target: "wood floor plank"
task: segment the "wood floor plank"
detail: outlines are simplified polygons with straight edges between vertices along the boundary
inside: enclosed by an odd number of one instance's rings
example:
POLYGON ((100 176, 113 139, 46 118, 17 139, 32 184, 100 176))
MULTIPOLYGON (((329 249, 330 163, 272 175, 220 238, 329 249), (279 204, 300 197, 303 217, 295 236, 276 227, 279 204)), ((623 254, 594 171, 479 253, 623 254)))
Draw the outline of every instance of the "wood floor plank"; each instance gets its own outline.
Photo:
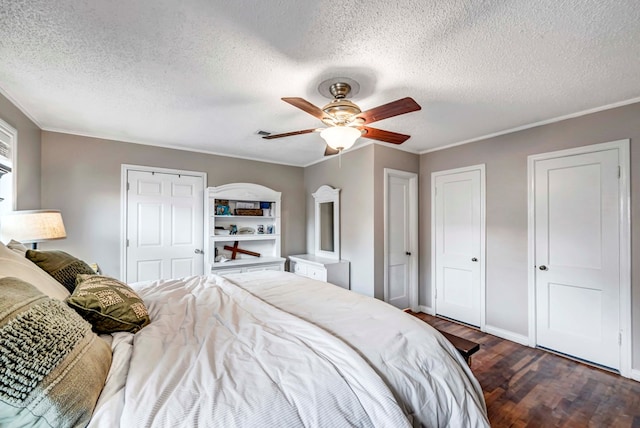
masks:
POLYGON ((640 383, 600 369, 545 351, 528 347, 496 337, 442 318, 409 312, 440 330, 480 343, 480 350, 473 356, 472 369, 483 389, 490 422, 493 427, 623 427, 640 428, 640 383))

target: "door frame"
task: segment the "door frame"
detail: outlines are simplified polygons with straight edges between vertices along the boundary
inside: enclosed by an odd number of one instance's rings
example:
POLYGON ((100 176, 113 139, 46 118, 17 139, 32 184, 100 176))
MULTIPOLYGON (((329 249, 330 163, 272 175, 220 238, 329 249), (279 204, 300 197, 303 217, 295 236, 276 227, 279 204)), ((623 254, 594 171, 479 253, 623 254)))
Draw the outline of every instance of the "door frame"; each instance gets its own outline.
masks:
POLYGON ((480 331, 486 332, 486 175, 485 164, 474 165, 447 170, 432 172, 431 177, 431 262, 431 299, 433 311, 433 316, 437 315, 436 282, 436 194, 436 178, 439 176, 468 172, 476 170, 480 170, 480 279, 480 331))
MULTIPOLYGON (((203 201, 207 185, 207 172, 183 170, 128 164, 121 164, 121 189, 120 232, 120 277, 123 281, 126 277, 127 267, 127 234, 128 236, 127 223, 128 202, 127 193, 127 177, 129 171, 156 172, 154 173, 177 175, 185 175, 199 177, 202 179, 203 189, 203 201)), ((204 202, 202 215, 203 227, 203 245, 206 243, 207 233, 204 221, 204 202)))
POLYGON ((619 153, 619 189, 618 200, 619 214, 620 288, 620 307, 619 311, 620 323, 620 375, 629 378, 631 374, 632 351, 631 312, 631 284, 630 187, 630 166, 629 139, 624 139, 609 142, 532 155, 527 157, 528 191, 528 308, 529 313, 528 322, 528 343, 530 347, 537 347, 536 315, 535 252, 535 181, 534 168, 537 161, 608 150, 617 149, 619 153))
POLYGON ((417 312, 419 303, 418 288, 419 262, 419 241, 418 218, 418 173, 410 172, 388 168, 384 168, 384 191, 383 195, 384 207, 384 230, 383 234, 384 244, 383 264, 384 269, 383 278, 383 297, 385 302, 388 302, 389 294, 389 274, 388 270, 389 256, 389 238, 388 234, 389 206, 389 179, 393 176, 409 180, 409 226, 410 230, 409 235, 409 242, 410 248, 406 250, 412 253, 409 259, 410 263, 409 286, 409 305, 412 311, 417 312))

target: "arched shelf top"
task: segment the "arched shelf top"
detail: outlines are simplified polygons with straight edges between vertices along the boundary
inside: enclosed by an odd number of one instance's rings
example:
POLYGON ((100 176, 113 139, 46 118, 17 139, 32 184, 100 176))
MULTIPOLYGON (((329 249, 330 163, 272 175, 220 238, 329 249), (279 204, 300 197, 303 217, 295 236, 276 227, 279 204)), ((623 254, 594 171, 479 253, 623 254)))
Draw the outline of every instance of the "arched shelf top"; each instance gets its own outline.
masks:
POLYGON ((219 199, 231 199, 242 200, 240 199, 267 201, 279 201, 281 198, 281 193, 265 186, 252 183, 232 183, 208 188, 211 195, 219 199))
POLYGON ((312 195, 316 201, 328 201, 335 200, 338 198, 341 188, 333 188, 327 185, 321 185, 312 195))

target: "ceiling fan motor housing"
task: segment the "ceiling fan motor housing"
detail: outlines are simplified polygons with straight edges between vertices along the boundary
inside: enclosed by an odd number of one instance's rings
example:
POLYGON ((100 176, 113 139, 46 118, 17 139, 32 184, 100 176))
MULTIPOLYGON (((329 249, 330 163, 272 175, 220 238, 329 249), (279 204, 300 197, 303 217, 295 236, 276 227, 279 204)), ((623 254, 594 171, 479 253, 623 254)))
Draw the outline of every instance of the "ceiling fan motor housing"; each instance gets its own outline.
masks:
POLYGON ((323 120, 324 123, 330 125, 349 125, 355 118, 355 116, 361 113, 361 109, 357 105, 346 98, 351 90, 350 84, 340 82, 332 84, 329 90, 335 99, 323 107, 322 110, 332 118, 323 120))

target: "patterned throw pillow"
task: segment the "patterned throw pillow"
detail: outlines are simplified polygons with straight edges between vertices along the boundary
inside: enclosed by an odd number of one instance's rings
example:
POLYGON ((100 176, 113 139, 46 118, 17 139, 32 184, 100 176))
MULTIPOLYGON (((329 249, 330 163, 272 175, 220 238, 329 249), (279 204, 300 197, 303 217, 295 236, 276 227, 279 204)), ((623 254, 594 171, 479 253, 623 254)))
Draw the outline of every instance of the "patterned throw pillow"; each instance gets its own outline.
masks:
POLYGON ((0 426, 25 426, 74 427, 87 425, 107 377, 111 362, 111 348, 91 331, 91 326, 63 302, 46 296, 30 284, 13 276, 0 279, 0 402, 0 426))
POLYGON ((90 322, 97 333, 111 333, 119 331, 126 331, 134 333, 150 323, 148 311, 142 300, 135 291, 125 284, 113 278, 100 275, 88 275, 82 274, 77 276, 76 286, 72 295, 67 299, 67 303, 88 321, 90 322))
POLYGON ((92 274, 96 272, 86 263, 72 256, 65 252, 57 250, 46 251, 28 250, 25 257, 33 262, 59 282, 71 293, 74 291, 76 278, 77 274, 92 274))

